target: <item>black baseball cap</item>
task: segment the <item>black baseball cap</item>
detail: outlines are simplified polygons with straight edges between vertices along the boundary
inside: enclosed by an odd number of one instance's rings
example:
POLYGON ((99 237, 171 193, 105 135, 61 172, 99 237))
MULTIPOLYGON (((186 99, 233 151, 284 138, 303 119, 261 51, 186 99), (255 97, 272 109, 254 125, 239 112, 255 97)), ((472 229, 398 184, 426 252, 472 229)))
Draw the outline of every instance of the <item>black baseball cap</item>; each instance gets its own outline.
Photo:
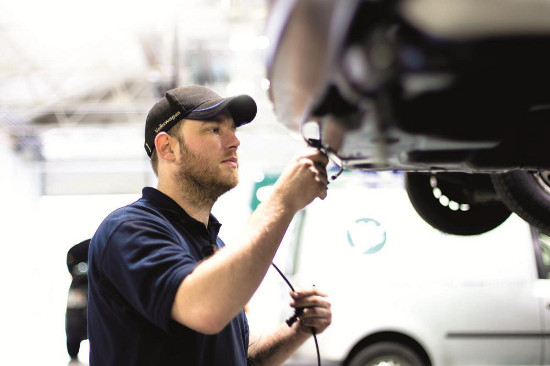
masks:
POLYGON ((207 87, 194 85, 168 90, 163 98, 158 101, 151 109, 148 114, 145 127, 145 142, 144 147, 150 158, 155 148, 154 141, 157 134, 163 131, 167 131, 178 122, 183 119, 188 119, 203 120, 212 118, 227 108, 230 112, 237 127, 250 122, 255 118, 257 111, 257 107, 255 102, 249 95, 240 95, 231 97, 223 98, 207 87))

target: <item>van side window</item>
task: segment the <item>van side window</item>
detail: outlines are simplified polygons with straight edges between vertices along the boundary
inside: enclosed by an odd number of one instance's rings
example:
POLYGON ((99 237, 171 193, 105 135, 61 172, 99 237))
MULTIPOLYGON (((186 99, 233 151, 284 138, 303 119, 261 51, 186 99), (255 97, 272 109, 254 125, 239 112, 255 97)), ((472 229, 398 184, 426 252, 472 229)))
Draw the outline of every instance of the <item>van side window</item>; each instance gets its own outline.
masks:
POLYGON ((541 252, 541 255, 545 273, 545 278, 548 279, 550 278, 550 236, 547 235, 542 233, 539 233, 539 240, 541 252))

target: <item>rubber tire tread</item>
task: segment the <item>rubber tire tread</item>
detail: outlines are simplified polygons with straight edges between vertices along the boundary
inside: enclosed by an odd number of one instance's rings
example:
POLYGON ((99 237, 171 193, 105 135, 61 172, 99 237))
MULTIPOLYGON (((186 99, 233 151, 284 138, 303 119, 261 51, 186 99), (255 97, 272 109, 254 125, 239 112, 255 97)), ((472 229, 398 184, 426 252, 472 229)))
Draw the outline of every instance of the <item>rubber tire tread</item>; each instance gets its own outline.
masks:
POLYGON ((511 212, 502 202, 493 202, 478 204, 469 202, 470 206, 470 211, 454 211, 441 205, 438 200, 433 194, 433 190, 430 184, 430 174, 411 172, 407 172, 405 178, 405 187, 411 203, 416 211, 428 224, 441 231, 449 234, 466 236, 477 235, 487 232, 497 227, 501 224, 510 216, 511 212))
POLYGON ((497 174, 492 175, 492 179, 493 185, 500 197, 510 210, 514 212, 523 219, 543 232, 550 236, 550 195, 536 182, 535 178, 531 173, 521 170, 516 170, 505 173, 497 174))

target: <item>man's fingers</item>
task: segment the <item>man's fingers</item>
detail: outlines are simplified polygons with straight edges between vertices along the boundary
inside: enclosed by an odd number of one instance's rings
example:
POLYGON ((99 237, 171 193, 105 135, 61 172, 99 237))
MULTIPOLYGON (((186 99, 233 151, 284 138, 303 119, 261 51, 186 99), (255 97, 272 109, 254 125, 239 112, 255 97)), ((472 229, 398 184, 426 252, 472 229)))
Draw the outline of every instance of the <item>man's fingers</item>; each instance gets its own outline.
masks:
POLYGON ((314 179, 317 183, 319 189, 317 195, 319 198, 323 199, 327 197, 328 177, 326 167, 323 163, 317 162, 312 160, 308 160, 310 165, 309 169, 313 175, 314 179))
POLYGON ((293 300, 291 303, 291 307, 298 308, 318 307, 330 309, 332 307, 331 306, 330 302, 326 300, 327 299, 322 297, 316 296, 318 297, 310 297, 297 300, 293 300))
POLYGON ((287 167, 278 180, 275 186, 275 191, 279 197, 283 200, 283 204, 293 209, 298 210, 303 208, 309 204, 317 197, 323 199, 327 196, 327 188, 328 182, 326 164, 328 164, 328 159, 322 152, 315 151, 308 154, 302 155, 298 157, 290 164, 287 167))
POLYGON ((319 185, 321 189, 325 189, 328 184, 328 178, 327 173, 325 169, 320 169, 320 168, 316 166, 311 166, 310 170, 314 175, 315 179, 319 185))
POLYGON ((319 175, 319 176, 323 176, 326 177, 327 175, 327 171, 326 166, 318 162, 313 162, 312 171, 319 175))
POLYGON ((299 318, 302 331, 310 333, 313 328, 316 333, 321 333, 331 324, 332 318, 331 304, 327 294, 315 287, 305 290, 291 291, 290 294, 292 298, 291 306, 295 308, 301 308, 302 310, 299 318))
POLYGON ((313 321, 316 319, 324 319, 330 316, 331 314, 328 308, 316 307, 306 307, 308 308, 303 308, 302 314, 299 316, 302 318, 310 320, 308 321, 313 321))
POLYGON ((311 334, 311 329, 315 329, 315 333, 320 333, 324 331, 331 323, 332 319, 332 314, 329 308, 316 307, 307 307, 302 310, 302 313, 299 317, 300 322, 303 330, 311 334))
POLYGON ((303 290, 293 291, 290 292, 290 296, 294 299, 297 299, 310 296, 315 295, 323 297, 328 297, 328 294, 322 291, 315 287, 311 287, 313 288, 303 290))
POLYGON ((312 160, 312 161, 317 162, 324 166, 326 166, 327 165, 329 160, 327 155, 320 151, 316 149, 305 155, 303 156, 312 160))

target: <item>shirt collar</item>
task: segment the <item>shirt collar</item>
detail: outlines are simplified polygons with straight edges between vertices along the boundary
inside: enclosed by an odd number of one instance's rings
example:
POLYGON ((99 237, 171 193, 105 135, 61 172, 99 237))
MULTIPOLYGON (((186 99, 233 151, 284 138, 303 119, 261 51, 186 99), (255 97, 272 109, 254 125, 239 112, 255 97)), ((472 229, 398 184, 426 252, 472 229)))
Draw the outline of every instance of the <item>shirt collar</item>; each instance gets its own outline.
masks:
MULTIPOLYGON (((147 200, 157 207, 162 211, 172 213, 172 216, 185 224, 188 224, 199 227, 204 228, 204 224, 193 218, 178 204, 171 198, 162 192, 152 187, 144 187, 142 191, 143 199, 147 200)), ((221 224, 211 213, 209 217, 208 229, 207 229, 210 234, 214 233, 217 235, 221 227, 221 224)))

